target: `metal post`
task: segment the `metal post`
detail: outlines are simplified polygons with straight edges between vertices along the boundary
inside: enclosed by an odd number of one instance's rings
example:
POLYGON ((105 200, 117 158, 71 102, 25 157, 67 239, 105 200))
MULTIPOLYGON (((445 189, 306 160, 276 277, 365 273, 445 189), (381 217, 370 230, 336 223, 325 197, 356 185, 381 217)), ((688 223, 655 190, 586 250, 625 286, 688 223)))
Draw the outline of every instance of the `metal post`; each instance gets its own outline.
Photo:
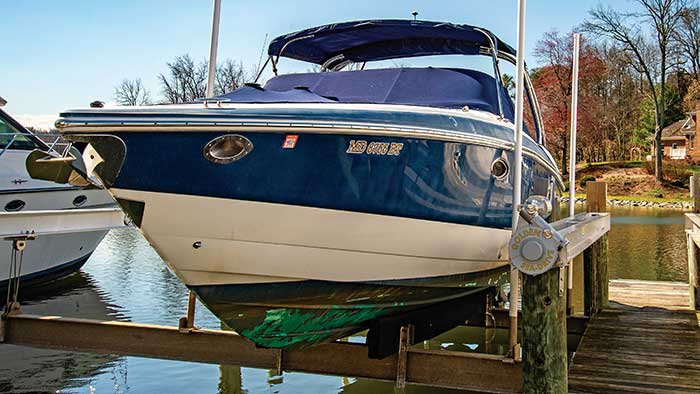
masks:
POLYGON ((573 37, 574 41, 573 48, 573 62, 572 85, 571 107, 570 124, 570 151, 569 186, 569 216, 574 217, 575 189, 576 157, 576 148, 577 116, 579 61, 580 33, 575 33, 573 37))
MULTIPOLYGON (((579 67, 580 37, 581 38, 580 32, 573 35, 574 42, 573 45, 573 61, 571 111, 570 120, 570 157, 569 166, 569 217, 573 218, 575 214, 575 181, 576 169, 577 113, 578 91, 579 67)), ((569 261, 568 269, 567 298, 567 308, 569 314, 573 313, 573 301, 572 292, 573 286, 574 258, 569 261)))
POLYGON ((216 74, 219 29, 220 13, 221 0, 213 0, 213 17, 209 59, 208 70, 208 79, 206 96, 211 98, 214 94, 214 90, 216 74))
MULTIPOLYGON (((525 70, 524 54, 525 50, 525 22, 526 0, 518 0, 517 45, 516 70, 515 127, 515 133, 514 162, 512 214, 512 231, 516 230, 519 217, 518 209, 522 199, 521 190, 522 168, 522 143, 525 70)), ((519 271, 515 267, 511 267, 510 278, 510 284, 511 288, 509 300, 510 306, 509 310, 510 326, 509 343, 510 349, 515 360, 520 358, 519 346, 517 346, 518 307, 519 293, 519 271)))

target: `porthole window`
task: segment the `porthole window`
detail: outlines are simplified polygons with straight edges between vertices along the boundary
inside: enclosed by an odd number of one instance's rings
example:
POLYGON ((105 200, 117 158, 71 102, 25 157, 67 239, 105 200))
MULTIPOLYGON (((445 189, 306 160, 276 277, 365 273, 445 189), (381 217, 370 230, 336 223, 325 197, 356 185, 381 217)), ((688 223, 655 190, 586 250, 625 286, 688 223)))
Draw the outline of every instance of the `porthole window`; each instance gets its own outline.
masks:
POLYGON ((253 144, 247 138, 240 135, 223 135, 211 140, 204 148, 203 154, 206 159, 217 164, 228 164, 241 159, 253 150, 253 144))
POLYGON ((14 212, 22 210, 25 206, 26 204, 24 201, 20 200, 12 200, 5 205, 5 211, 10 212, 14 212))
POLYGON ((84 195, 80 195, 76 197, 75 197, 72 203, 75 207, 79 207, 83 205, 87 202, 87 197, 84 195))
POLYGON ((495 178, 499 180, 503 180, 507 178, 509 171, 509 167, 507 162, 503 158, 499 158, 493 162, 491 166, 491 173, 495 178))

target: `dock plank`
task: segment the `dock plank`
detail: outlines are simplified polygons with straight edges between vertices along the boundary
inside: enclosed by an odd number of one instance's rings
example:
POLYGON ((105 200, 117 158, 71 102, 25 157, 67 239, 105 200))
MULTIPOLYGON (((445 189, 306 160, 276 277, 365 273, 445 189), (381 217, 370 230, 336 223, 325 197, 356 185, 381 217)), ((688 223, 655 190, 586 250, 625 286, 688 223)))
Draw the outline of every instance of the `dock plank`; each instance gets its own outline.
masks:
POLYGON ((690 310, 688 296, 688 285, 684 283, 631 280, 611 280, 609 289, 610 307, 602 311, 591 320, 571 363, 569 370, 569 392, 582 394, 613 393, 700 393, 700 328, 695 311, 690 310))

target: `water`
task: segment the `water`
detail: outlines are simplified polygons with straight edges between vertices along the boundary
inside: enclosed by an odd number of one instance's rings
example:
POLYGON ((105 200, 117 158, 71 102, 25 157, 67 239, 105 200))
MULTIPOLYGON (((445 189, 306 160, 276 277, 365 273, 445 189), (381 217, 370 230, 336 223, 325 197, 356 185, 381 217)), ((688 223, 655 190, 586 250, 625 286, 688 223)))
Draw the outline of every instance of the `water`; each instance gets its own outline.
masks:
MULTIPOLYGON (((360 379, 285 372, 281 378, 271 371, 257 369, 149 359, 73 353, 0 345, 0 392, 17 393, 40 392, 65 393, 220 393, 224 394, 293 393, 393 393, 393 384, 360 379)), ((120 229, 109 234, 80 273, 42 288, 42 294, 24 294, 23 311, 31 313, 176 325, 178 319, 186 310, 187 291, 135 229, 120 229)), ((619 208, 613 210, 613 222, 609 240, 611 278, 630 278, 687 281, 686 254, 682 212, 641 208, 619 208)), ((507 348, 507 330, 461 327, 423 344, 427 347, 463 351, 504 354, 507 348)), ((197 306, 196 325, 206 328, 220 328, 219 321, 202 306, 197 306)), ((409 386, 406 393, 454 393, 458 391, 409 386)))
POLYGON ((612 227, 609 236, 609 274, 611 279, 632 279, 687 282, 688 278, 687 267, 687 250, 684 229, 684 218, 683 211, 633 207, 627 208, 620 208, 612 209, 612 227))

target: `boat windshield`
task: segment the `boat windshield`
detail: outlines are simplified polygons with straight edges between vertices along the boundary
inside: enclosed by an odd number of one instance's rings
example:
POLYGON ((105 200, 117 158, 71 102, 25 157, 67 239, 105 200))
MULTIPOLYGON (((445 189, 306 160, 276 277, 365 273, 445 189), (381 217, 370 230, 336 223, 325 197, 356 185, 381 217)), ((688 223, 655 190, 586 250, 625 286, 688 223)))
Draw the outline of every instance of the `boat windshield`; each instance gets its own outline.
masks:
POLYGON ((20 130, 12 124, 11 120, 2 113, 0 113, 0 150, 10 149, 25 150, 31 150, 36 149, 39 147, 29 134, 20 130))

